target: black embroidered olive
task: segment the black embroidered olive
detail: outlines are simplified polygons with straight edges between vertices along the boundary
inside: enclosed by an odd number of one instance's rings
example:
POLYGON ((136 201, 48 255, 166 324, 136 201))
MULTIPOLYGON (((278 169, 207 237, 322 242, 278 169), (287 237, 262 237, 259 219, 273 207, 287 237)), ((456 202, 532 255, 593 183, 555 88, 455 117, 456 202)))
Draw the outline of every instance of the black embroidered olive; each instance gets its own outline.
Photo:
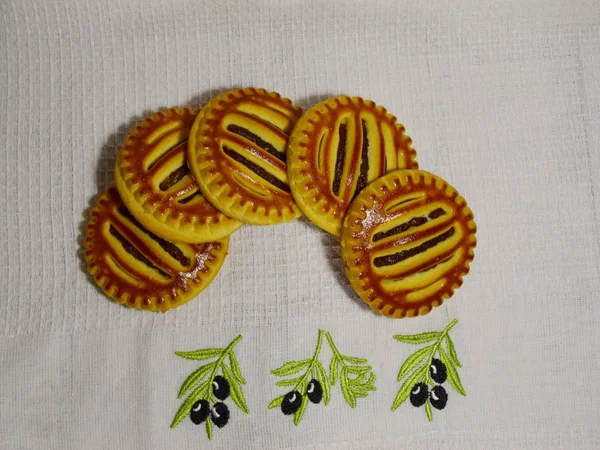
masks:
POLYGON ((430 367, 430 373, 431 377, 436 383, 441 384, 445 382, 447 378, 447 371, 446 367, 444 363, 437 359, 432 359, 430 367))
POLYGON ((220 400, 225 400, 229 396, 230 392, 230 387, 228 381, 222 376, 218 375, 214 377, 212 384, 213 388, 213 393, 216 398, 220 400))
POLYGON ((228 422, 230 415, 229 409, 228 409, 227 405, 221 402, 216 402, 211 411, 211 420, 217 427, 221 428, 225 426, 228 422))
POLYGON ((210 410, 210 406, 207 400, 199 400, 193 405, 190 411, 190 417, 193 423, 197 425, 203 423, 207 418, 209 414, 210 410))
POLYGON ((285 395, 283 400, 281 404, 281 409, 283 414, 287 415, 294 414, 300 407, 302 402, 302 398, 301 394, 297 391, 291 391, 285 395))
POLYGON ((313 379, 308 383, 307 387, 306 394, 309 400, 313 403, 317 404, 321 402, 323 395, 323 390, 321 385, 318 380, 313 379))
POLYGON ((413 406, 418 407, 422 406, 426 401, 428 397, 429 392, 428 391, 428 386, 424 383, 417 383, 413 388, 410 395, 410 401, 413 406))
POLYGON ((440 410, 444 409, 447 403, 448 397, 447 393, 444 387, 438 385, 433 388, 430 393, 430 402, 433 407, 440 410))

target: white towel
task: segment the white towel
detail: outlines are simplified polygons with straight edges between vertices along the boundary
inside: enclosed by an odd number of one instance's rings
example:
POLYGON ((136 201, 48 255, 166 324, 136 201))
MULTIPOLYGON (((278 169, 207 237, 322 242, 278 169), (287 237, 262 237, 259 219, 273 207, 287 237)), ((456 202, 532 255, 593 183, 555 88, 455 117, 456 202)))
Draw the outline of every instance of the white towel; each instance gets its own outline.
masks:
MULTIPOLYGON (((205 428, 186 419, 173 430, 169 426, 183 399, 176 398, 181 384, 202 362, 178 358, 173 352, 225 346, 241 334, 235 353, 247 383, 242 388, 250 413, 246 415, 228 399, 231 415, 227 427, 214 428, 210 448, 599 449, 600 329, 600 5, 597 1, 485 0, 358 1, 178 0, 4 0, 0 2, 0 135, 2 139, 0 213, 0 384, 0 447, 8 449, 209 448, 205 428), (459 190, 473 208, 478 226, 476 256, 463 287, 444 305, 421 318, 395 321, 370 312, 350 289, 342 269, 338 241, 304 220, 273 227, 244 227, 232 236, 229 257, 214 283, 196 299, 164 315, 127 309, 107 299, 87 277, 81 256, 82 229, 93 198, 112 183, 114 158, 128 130, 141 118, 160 107, 202 103, 220 91, 240 86, 262 87, 280 92, 304 107, 335 94, 359 95, 385 105, 405 126, 416 147, 420 168, 439 174, 459 190), (366 358, 377 376, 376 390, 350 408, 336 382, 329 406, 310 404, 298 426, 278 409, 266 409, 271 400, 287 392, 270 372, 288 361, 311 358, 320 329, 328 331, 342 354, 366 358), (448 385, 448 404, 428 421, 424 410, 405 403, 392 413, 391 406, 400 386, 395 377, 404 360, 419 347, 393 340, 392 335, 443 330, 453 318, 459 322, 450 332, 463 367, 458 369, 467 397, 460 396, 448 385)), ((332 351, 324 341, 320 359, 327 370, 332 351)))

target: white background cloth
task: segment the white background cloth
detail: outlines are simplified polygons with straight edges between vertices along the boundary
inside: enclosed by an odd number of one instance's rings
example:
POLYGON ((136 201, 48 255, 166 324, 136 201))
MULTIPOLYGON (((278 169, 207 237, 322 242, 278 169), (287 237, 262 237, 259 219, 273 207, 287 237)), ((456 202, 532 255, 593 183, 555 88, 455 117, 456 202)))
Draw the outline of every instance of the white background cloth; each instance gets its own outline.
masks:
POLYGON ((8 449, 206 448, 204 427, 194 427, 188 419, 173 430, 168 427, 180 403, 176 395, 183 380, 198 365, 174 356, 174 351, 226 345, 238 334, 244 335, 235 351, 248 383, 244 388, 251 415, 233 408, 229 426, 215 432, 211 448, 600 449, 599 398, 600 180, 600 4, 595 0, 376 1, 48 0, 0 0, 0 136, 2 140, 0 214, 0 447, 8 449), (404 123, 417 151, 420 166, 449 180, 471 204, 478 226, 478 245, 471 273, 452 299, 423 318, 396 321, 369 312, 351 291, 343 274, 337 241, 303 220, 275 227, 244 227, 232 236, 229 257, 214 283, 197 299, 165 315, 129 310, 106 299, 86 277, 80 247, 85 217, 96 194, 112 183, 115 154, 135 121, 162 106, 202 103, 224 89, 241 86, 263 87, 280 92, 305 107, 334 94, 362 95, 384 105, 404 123), (298 428, 278 410, 267 410, 268 402, 284 392, 269 371, 290 360, 311 357, 319 328, 330 331, 340 349, 350 355, 368 357, 377 375, 377 390, 351 410, 335 386, 330 406, 310 406, 298 428), (389 409, 399 387, 395 374, 414 347, 394 341, 391 335, 443 329, 453 317, 460 321, 451 333, 464 367, 460 371, 467 398, 450 391, 449 405, 428 423, 424 411, 405 404, 393 413, 389 409))

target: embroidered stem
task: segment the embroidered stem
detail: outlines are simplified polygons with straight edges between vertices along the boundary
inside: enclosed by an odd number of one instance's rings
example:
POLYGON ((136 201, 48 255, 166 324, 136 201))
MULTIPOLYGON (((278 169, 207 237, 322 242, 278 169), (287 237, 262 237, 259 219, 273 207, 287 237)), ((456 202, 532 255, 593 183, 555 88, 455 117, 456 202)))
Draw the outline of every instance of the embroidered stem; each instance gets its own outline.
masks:
MULTIPOLYGON (((428 358, 426 367, 429 368, 431 365, 433 359, 441 344, 445 337, 452 328, 458 323, 458 319, 453 319, 448 325, 441 333, 433 347, 428 358)), ((427 370, 425 375, 424 382, 429 385, 434 384, 431 378, 430 372, 431 371, 427 370)))
POLYGON ((312 372, 315 365, 318 360, 322 346, 322 338, 324 331, 319 329, 317 342, 315 350, 313 356, 307 369, 305 373, 301 378, 297 384, 295 385, 294 390, 298 390, 298 389, 308 378, 308 377, 312 372))
POLYGON ((326 332, 326 337, 328 341, 332 351, 334 353, 334 357, 338 359, 340 363, 344 366, 346 365, 343 361, 342 357, 339 351, 335 345, 333 340, 329 332, 326 332))
POLYGON ((207 401, 212 402, 213 401, 212 386, 213 381, 226 356, 230 353, 237 343, 242 340, 242 335, 238 335, 225 349, 222 353, 218 360, 215 362, 215 366, 208 379, 209 381, 206 387, 208 396, 207 401))
POLYGON ((326 337, 329 343, 331 349, 334 355, 334 359, 335 357, 341 365, 345 368, 347 367, 347 364, 345 363, 343 358, 341 354, 335 345, 333 340, 329 332, 326 332, 326 337))

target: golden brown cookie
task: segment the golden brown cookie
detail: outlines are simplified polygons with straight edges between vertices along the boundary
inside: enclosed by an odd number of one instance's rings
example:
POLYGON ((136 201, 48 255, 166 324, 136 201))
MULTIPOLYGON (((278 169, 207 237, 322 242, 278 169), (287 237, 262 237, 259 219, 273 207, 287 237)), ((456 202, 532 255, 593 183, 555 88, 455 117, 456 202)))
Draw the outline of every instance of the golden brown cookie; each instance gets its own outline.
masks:
POLYGON ((193 244, 176 244, 161 238, 144 228, 127 210, 115 188, 111 187, 101 196, 92 210, 86 227, 85 248, 84 256, 90 273, 100 288, 110 297, 116 301, 132 308, 164 312, 189 301, 209 285, 219 271, 227 254, 229 237, 211 243, 193 244))
POLYGON ((187 142, 192 125, 198 112, 185 107, 159 111, 142 121, 126 139, 118 157, 115 169, 116 186, 122 199, 135 218, 149 230, 166 239, 176 242, 198 243, 215 241, 229 235, 240 227, 243 223, 225 216, 208 202, 189 173, 187 162, 187 142))
POLYGON ((468 273, 474 254, 476 227, 472 211, 455 189, 442 179, 425 171, 413 170, 398 170, 389 173, 371 183, 359 193, 352 203, 344 220, 341 238, 342 256, 346 272, 352 286, 362 299, 374 310, 388 316, 399 318, 426 314, 435 306, 441 305, 462 283, 463 276, 468 273))
POLYGON ((416 152, 411 146, 411 139, 405 133, 405 128, 386 109, 360 97, 339 96, 319 103, 305 113, 297 123, 290 137, 288 148, 288 171, 291 191, 301 211, 316 225, 332 234, 339 235, 345 213, 352 199, 370 182, 391 170, 407 168, 417 169, 416 152))
POLYGON ((223 93, 209 102, 195 121, 190 136, 188 150, 188 164, 203 193, 213 205, 226 215, 245 223, 260 225, 274 224, 291 220, 301 215, 290 193, 286 165, 286 147, 289 134, 301 114, 301 110, 293 106, 290 100, 284 99, 278 94, 259 89, 247 88, 223 93))

